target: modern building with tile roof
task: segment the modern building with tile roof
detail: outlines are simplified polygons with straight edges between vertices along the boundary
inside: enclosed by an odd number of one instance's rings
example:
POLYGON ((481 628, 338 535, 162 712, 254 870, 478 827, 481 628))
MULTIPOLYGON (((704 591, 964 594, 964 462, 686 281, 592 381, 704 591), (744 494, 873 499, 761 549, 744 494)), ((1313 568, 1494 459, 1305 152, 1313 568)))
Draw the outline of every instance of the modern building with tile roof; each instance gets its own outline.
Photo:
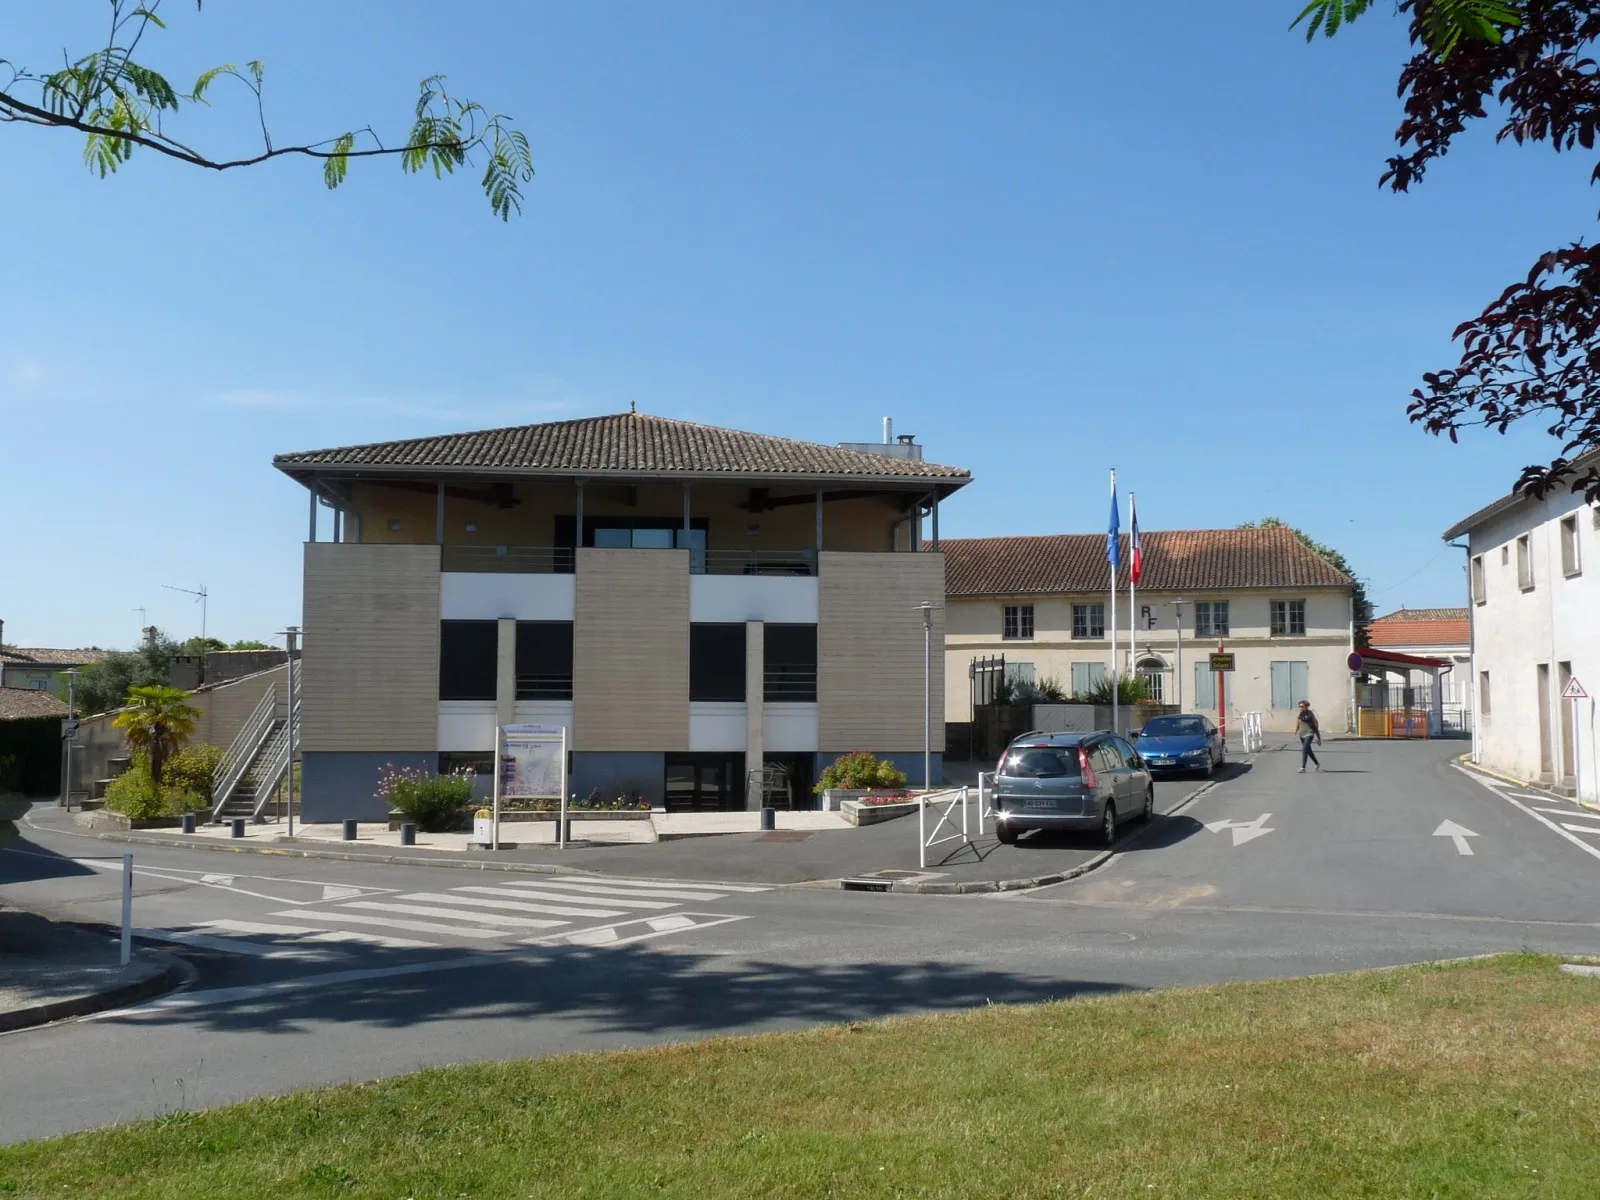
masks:
MULTIPOLYGON (((305 819, 386 818, 374 785, 385 764, 443 770, 470 765, 489 786, 498 725, 533 723, 566 728, 572 753, 572 791, 633 794, 673 809, 708 809, 814 803, 811 788, 823 764, 854 747, 873 749, 922 779, 924 738, 922 602, 932 605, 935 636, 942 636, 945 566, 938 535, 939 506, 971 480, 966 469, 927 462, 913 438, 825 445, 633 412, 278 455, 273 466, 308 489, 302 742, 305 819)), ((936 780, 942 746, 941 686, 934 695, 930 766, 936 780)))
MULTIPOLYGON (((1128 595, 1130 548, 1124 534, 1116 599, 1117 671, 1139 674, 1156 700, 1228 720, 1235 730, 1240 713, 1260 711, 1265 729, 1289 729, 1300 699, 1309 699, 1327 729, 1348 728, 1353 706, 1347 659, 1352 647, 1352 581, 1283 526, 1238 529, 1142 531, 1143 571, 1135 599, 1128 595), (1205 657, 1220 646, 1235 655, 1235 670, 1219 680, 1205 657)), ((1052 681, 1068 694, 1083 695, 1107 677, 1112 666, 1110 576, 1104 533, 949 539, 944 542, 947 600, 945 707, 955 721, 972 711, 977 664, 1004 655, 1006 674, 1016 683, 1052 681)))

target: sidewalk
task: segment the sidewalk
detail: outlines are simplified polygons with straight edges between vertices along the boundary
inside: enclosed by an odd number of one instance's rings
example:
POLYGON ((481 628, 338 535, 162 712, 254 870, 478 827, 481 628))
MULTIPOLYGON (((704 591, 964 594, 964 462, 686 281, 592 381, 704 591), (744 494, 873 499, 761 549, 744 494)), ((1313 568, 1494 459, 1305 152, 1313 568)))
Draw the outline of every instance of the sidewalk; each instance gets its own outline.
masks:
POLYGON ((0 1033, 137 1002, 177 987, 191 976, 182 961, 162 953, 136 949, 128 966, 121 967, 116 939, 0 904, 0 1033))

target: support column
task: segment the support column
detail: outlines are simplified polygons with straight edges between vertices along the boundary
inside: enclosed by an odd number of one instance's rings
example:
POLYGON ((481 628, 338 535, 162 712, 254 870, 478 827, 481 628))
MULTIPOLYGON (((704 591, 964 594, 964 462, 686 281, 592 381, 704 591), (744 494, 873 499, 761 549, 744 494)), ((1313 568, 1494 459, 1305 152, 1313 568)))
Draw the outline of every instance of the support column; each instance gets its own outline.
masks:
POLYGON ((516 692, 516 620, 512 618, 500 618, 498 625, 496 695, 498 724, 505 725, 513 723, 516 692))
POLYGON ((442 546, 445 541, 445 485, 441 482, 437 485, 436 506, 436 544, 442 546))
POLYGON ((746 806, 748 810, 759 810, 763 805, 762 772, 764 764, 764 622, 746 621, 746 716, 745 761, 747 787, 746 806))
POLYGON ((576 562, 576 552, 585 545, 584 534, 584 485, 581 480, 576 483, 575 548, 574 562, 576 562))
POLYGON ((308 488, 309 506, 309 524, 308 541, 314 543, 317 539, 317 496, 315 490, 308 488))
POLYGON ((939 518, 939 503, 937 491, 930 498, 931 516, 931 538, 932 544, 931 549, 935 552, 940 551, 939 518))

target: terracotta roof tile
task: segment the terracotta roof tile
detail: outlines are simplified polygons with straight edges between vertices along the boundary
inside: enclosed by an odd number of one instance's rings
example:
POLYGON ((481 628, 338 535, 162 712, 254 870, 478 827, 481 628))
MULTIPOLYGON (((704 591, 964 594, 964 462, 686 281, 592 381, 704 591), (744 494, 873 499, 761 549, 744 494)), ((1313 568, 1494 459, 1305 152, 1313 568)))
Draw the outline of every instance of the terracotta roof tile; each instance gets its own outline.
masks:
POLYGON ((43 690, 6 687, 0 687, 0 720, 11 720, 47 717, 64 718, 69 714, 68 706, 54 695, 43 690))
POLYGON ((273 465, 292 474, 314 468, 476 469, 514 473, 599 473, 778 476, 931 479, 968 482, 971 474, 965 469, 636 413, 625 413, 564 421, 276 455, 273 465))
MULTIPOLYGON (((1291 530, 1283 528, 1219 530, 1140 531, 1145 561, 1140 587, 1161 591, 1280 587, 1350 587, 1352 580, 1306 547, 1291 530)), ((946 556, 947 595, 1021 595, 1037 593, 1091 593, 1107 590, 1109 579, 1105 534, 1071 534, 1046 536, 946 539, 940 545, 946 556)), ((1119 586, 1126 587, 1129 555, 1127 535, 1123 535, 1119 586)))
POLYGON ((72 666, 98 662, 104 659, 107 652, 100 649, 81 649, 31 648, 20 648, 0 650, 0 662, 18 665, 51 665, 72 666))
POLYGON ((1403 610, 1373 620, 1368 627, 1368 643, 1374 647, 1440 647, 1469 645, 1470 639, 1470 626, 1467 609, 1462 608, 1403 610))

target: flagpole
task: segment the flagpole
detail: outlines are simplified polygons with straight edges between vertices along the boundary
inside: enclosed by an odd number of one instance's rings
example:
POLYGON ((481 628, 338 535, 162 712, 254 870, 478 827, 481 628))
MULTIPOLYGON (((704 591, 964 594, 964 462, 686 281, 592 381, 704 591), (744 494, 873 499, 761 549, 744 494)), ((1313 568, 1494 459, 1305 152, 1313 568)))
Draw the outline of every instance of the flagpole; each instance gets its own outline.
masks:
POLYGON ((1112 733, 1120 733, 1120 726, 1117 647, 1117 621, 1116 604, 1118 559, 1120 554, 1117 512, 1116 473, 1113 467, 1110 473, 1111 483, 1112 521, 1108 535, 1108 559, 1110 575, 1110 650, 1111 654, 1110 673, 1112 708, 1112 733))
POLYGON ((1135 557, 1137 550, 1133 543, 1137 538, 1136 499, 1135 493, 1130 492, 1130 623, 1129 638, 1130 674, 1133 679, 1138 679, 1138 663, 1136 646, 1138 615, 1136 600, 1136 583, 1134 571, 1135 557))

